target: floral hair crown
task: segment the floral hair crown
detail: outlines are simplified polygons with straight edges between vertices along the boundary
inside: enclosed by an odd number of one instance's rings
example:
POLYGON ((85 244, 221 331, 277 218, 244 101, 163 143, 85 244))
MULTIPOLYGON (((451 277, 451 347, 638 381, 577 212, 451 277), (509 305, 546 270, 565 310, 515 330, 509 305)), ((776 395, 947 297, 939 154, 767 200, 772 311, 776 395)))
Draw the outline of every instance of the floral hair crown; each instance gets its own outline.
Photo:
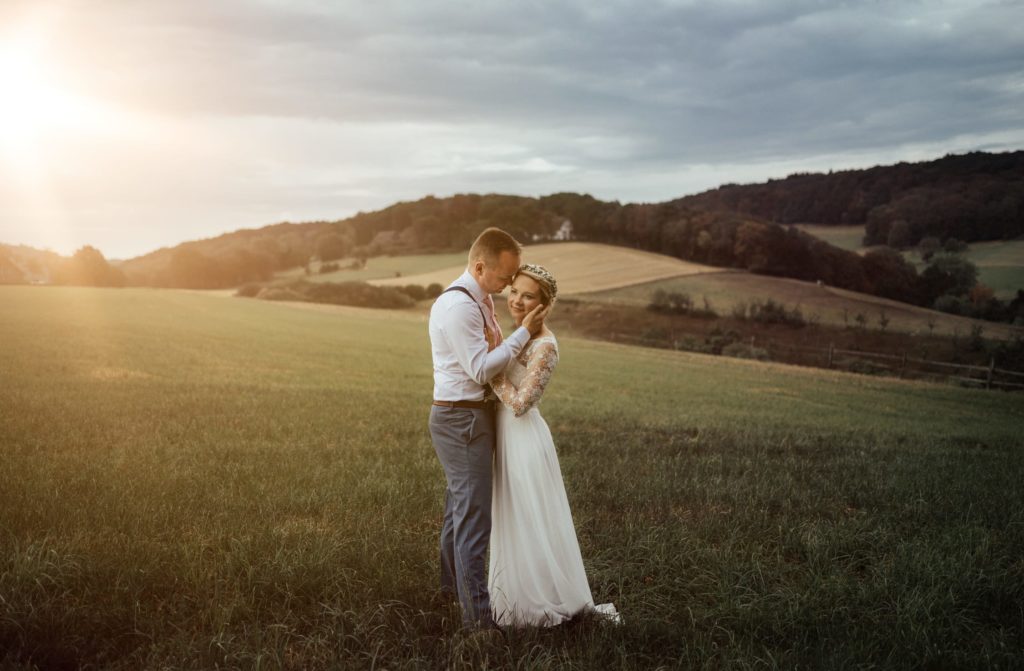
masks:
POLYGON ((557 296, 557 283, 554 277, 547 269, 542 266, 534 264, 524 264, 518 269, 517 274, 524 274, 543 284, 550 297, 551 303, 554 303, 557 296))

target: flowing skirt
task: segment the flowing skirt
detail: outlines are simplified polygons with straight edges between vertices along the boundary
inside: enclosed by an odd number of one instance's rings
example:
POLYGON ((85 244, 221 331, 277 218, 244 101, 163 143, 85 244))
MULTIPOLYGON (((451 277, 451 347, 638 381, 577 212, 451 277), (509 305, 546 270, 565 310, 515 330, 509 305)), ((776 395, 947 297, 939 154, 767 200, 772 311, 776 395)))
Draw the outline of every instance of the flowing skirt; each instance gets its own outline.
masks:
POLYGON ((546 423, 535 407, 518 418, 507 408, 499 405, 494 470, 490 548, 489 592, 495 621, 502 626, 551 626, 559 624, 582 611, 595 609, 585 572, 552 436, 546 423))

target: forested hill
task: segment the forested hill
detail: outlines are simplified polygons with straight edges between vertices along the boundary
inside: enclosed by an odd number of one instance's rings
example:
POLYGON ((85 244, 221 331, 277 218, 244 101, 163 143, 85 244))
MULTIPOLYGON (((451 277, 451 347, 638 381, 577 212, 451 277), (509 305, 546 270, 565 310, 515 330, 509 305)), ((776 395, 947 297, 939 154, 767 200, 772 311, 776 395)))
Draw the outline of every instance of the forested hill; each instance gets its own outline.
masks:
MULTIPOLYGON (((911 246, 924 235, 970 241, 1017 237, 1024 233, 1024 152, 997 154, 974 153, 926 162, 833 173, 796 175, 755 185, 733 185, 663 203, 625 205, 574 193, 560 193, 538 198, 492 194, 460 194, 445 198, 431 196, 336 221, 277 224, 184 243, 109 267, 99 251, 87 246, 48 272, 55 282, 76 284, 133 285, 219 289, 271 278, 278 271, 306 264, 312 259, 331 261, 348 257, 365 258, 383 254, 422 253, 463 250, 487 226, 501 226, 524 242, 567 238, 629 246, 697 262, 813 281, 921 305, 932 305, 937 298, 954 290, 957 296, 973 287, 971 276, 956 282, 946 270, 922 275, 894 249, 911 246), (890 244, 861 256, 830 245, 785 223, 866 224, 868 241, 890 244)), ((0 282, 26 282, 27 275, 13 248, 0 248, 0 282)))
POLYGON ((941 242, 953 237, 967 242, 1010 239, 1024 235, 1024 150, 1007 153, 972 153, 946 156, 937 160, 826 173, 804 173, 753 185, 726 185, 697 195, 681 198, 673 202, 697 208, 734 212, 781 224, 812 223, 828 225, 865 225, 866 245, 885 244, 900 248, 917 244, 925 236, 937 237, 941 242))

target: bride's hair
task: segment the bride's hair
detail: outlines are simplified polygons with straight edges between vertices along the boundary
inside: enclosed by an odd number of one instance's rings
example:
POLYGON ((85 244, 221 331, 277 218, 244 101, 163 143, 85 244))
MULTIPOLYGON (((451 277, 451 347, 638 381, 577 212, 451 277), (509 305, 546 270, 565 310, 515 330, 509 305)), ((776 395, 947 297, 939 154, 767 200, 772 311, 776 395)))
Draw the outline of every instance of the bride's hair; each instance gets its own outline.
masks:
POLYGON ((553 275, 545 267, 534 264, 523 264, 517 271, 512 281, 520 275, 525 275, 536 281, 540 287, 541 303, 547 306, 552 305, 557 300, 557 283, 553 275))

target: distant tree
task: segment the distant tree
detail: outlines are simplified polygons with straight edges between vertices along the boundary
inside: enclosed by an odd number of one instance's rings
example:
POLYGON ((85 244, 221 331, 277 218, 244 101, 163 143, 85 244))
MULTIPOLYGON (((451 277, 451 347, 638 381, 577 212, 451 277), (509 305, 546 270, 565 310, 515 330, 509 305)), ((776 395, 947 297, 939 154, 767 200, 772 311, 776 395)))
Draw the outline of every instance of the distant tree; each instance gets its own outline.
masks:
POLYGON ((943 245, 943 250, 951 254, 956 254, 964 252, 968 249, 967 243, 957 238, 948 238, 943 245))
POLYGON ((878 321, 880 328, 880 330, 884 333, 891 321, 887 314, 884 310, 881 310, 879 316, 878 321))
POLYGON ((343 258, 348 255, 351 249, 351 244, 346 238, 335 232, 328 232, 317 239, 315 249, 316 254, 322 262, 328 262, 343 258))
POLYGON ((426 297, 431 299, 436 298, 442 293, 444 288, 441 284, 437 283, 432 283, 426 287, 426 297))
POLYGON ((972 304, 979 307, 993 300, 994 298, 994 290, 991 288, 981 283, 976 283, 969 293, 969 298, 972 304))
POLYGON ((913 232, 909 223, 903 219, 899 219, 890 223, 887 241, 888 246, 895 249, 903 249, 909 246, 913 243, 913 232))
POLYGON ((927 261, 929 260, 942 249, 941 243, 938 238, 931 236, 927 236, 922 238, 918 245, 918 252, 922 260, 927 261))
POLYGON ((191 246, 181 246, 172 253, 169 263, 164 272, 162 284, 171 287, 199 289, 226 286, 222 277, 221 268, 217 262, 191 246))
POLYGON ((95 248, 87 245, 76 251, 73 256, 60 263, 55 273, 54 284, 85 286, 118 287, 125 284, 125 276, 120 270, 109 265, 101 252, 95 248))
POLYGON ((872 294, 906 302, 915 303, 919 301, 919 281, 916 268, 898 252, 888 247, 869 250, 863 257, 862 266, 872 294))
POLYGON ((13 261, 4 249, 0 247, 0 284, 21 284, 26 280, 21 270, 13 261))
POLYGON ((977 284, 978 269, 973 263, 958 255, 952 254, 942 254, 933 258, 921 274, 921 278, 924 295, 929 302, 936 300, 940 296, 947 294, 954 296, 965 296, 977 284))

